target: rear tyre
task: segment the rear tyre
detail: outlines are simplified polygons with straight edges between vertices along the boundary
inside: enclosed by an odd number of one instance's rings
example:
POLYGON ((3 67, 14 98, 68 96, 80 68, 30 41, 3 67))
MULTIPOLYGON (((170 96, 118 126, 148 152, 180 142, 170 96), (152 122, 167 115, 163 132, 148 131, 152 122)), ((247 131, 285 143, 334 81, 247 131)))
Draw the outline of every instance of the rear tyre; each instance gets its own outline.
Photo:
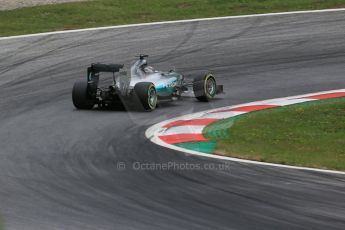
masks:
POLYGON ((138 98, 140 103, 145 111, 153 111, 157 106, 157 93, 154 84, 150 82, 139 82, 134 86, 134 90, 135 94, 138 98))
POLYGON ((209 73, 208 74, 199 76, 194 78, 193 83, 193 89, 195 96, 198 100, 203 102, 207 102, 213 99, 215 96, 217 92, 217 86, 216 81, 213 75, 209 73))
POLYGON ((92 109, 94 106, 95 102, 96 101, 92 99, 88 92, 88 85, 86 81, 79 81, 74 84, 72 92, 72 99, 74 106, 78 109, 92 109))

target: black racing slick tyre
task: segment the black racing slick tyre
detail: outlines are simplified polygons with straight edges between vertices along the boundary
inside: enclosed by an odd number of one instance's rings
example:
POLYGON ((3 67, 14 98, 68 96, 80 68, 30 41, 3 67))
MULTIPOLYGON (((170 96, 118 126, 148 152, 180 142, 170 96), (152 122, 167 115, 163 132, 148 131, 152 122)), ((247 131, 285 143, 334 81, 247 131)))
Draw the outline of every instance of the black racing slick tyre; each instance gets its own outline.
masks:
POLYGON ((139 100, 139 101, 141 105, 145 111, 153 111, 157 106, 157 93, 154 84, 150 82, 139 82, 134 86, 134 90, 135 94, 139 100))
POLYGON ((95 100, 92 99, 88 92, 88 85, 86 81, 79 81, 74 84, 72 92, 72 99, 74 106, 78 109, 84 109, 84 110, 93 108, 95 103, 95 100))
POLYGON ((198 101, 207 102, 213 99, 215 96, 217 92, 217 86, 215 78, 212 74, 208 73, 208 74, 198 76, 193 79, 193 88, 194 94, 198 101))

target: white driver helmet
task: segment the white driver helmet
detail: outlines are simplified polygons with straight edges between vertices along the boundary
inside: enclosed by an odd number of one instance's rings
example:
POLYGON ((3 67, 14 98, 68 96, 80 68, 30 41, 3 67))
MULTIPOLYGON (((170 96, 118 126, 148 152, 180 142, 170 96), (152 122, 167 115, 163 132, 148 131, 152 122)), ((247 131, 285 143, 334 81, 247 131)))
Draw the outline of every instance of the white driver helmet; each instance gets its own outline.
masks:
POLYGON ((147 73, 154 73, 155 71, 153 67, 151 66, 147 66, 144 68, 144 72, 147 73))

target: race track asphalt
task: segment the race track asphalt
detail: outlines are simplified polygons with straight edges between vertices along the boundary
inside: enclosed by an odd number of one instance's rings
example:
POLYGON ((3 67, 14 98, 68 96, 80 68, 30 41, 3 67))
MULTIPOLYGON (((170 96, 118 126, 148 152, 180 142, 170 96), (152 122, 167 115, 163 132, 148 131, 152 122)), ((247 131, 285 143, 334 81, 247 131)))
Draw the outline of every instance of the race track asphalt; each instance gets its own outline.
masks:
POLYGON ((345 176, 222 161, 187 155, 157 146, 146 139, 144 133, 148 126, 163 120, 188 113, 222 106, 278 97, 345 88, 345 12, 305 14, 258 17, 147 26, 52 35, 0 41, 0 213, 7 229, 26 230, 73 229, 122 229, 199 229, 345 229, 345 176), (200 70, 211 70, 225 86, 226 93, 210 104, 199 103, 192 98, 164 105, 152 113, 116 111, 76 111, 71 102, 71 89, 75 80, 85 78, 86 68, 91 62, 120 63, 129 63, 138 52, 150 54, 150 63, 158 69, 168 70, 172 65, 185 74, 195 74, 200 70), (206 164, 229 164, 230 170, 136 170, 132 167, 135 162, 145 163, 206 164), (126 169, 117 169, 119 165, 125 165, 126 169))

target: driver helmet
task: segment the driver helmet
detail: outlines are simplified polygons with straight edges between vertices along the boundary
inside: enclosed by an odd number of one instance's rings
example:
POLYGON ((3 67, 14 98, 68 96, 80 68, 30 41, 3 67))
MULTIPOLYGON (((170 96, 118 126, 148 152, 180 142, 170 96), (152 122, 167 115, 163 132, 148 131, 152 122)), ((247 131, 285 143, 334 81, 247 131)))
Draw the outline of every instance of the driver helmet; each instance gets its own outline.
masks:
POLYGON ((155 71, 153 67, 151 66, 147 66, 144 68, 144 72, 146 73, 150 73, 148 74, 153 73, 155 72, 155 71))

